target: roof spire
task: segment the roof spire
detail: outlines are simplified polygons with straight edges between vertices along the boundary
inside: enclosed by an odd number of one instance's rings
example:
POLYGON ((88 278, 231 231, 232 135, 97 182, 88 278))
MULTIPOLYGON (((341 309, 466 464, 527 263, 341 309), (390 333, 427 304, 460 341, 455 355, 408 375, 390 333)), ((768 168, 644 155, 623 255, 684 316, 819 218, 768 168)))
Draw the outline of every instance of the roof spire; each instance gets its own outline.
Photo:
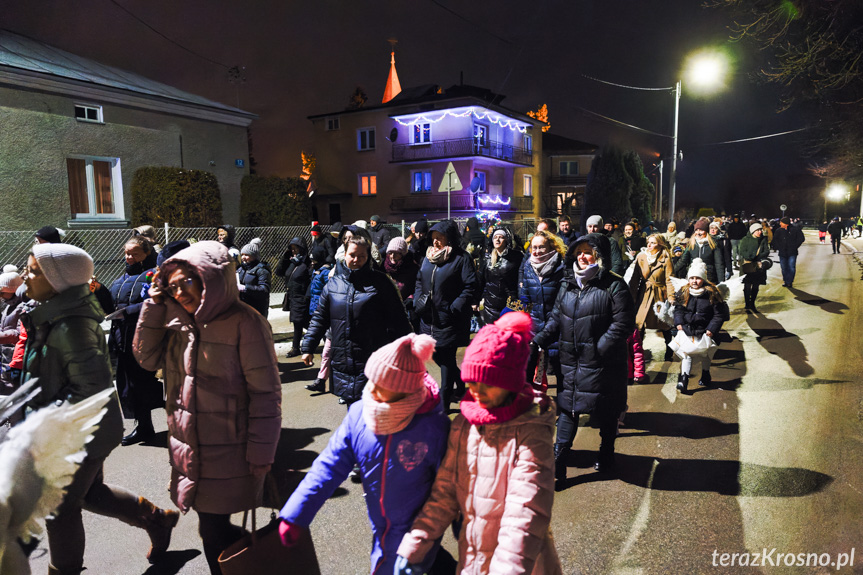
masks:
POLYGON ((382 103, 386 103, 394 98, 395 96, 401 92, 400 84, 395 67, 394 52, 395 45, 397 41, 394 37, 387 40, 391 45, 391 64, 387 81, 382 101, 382 103))

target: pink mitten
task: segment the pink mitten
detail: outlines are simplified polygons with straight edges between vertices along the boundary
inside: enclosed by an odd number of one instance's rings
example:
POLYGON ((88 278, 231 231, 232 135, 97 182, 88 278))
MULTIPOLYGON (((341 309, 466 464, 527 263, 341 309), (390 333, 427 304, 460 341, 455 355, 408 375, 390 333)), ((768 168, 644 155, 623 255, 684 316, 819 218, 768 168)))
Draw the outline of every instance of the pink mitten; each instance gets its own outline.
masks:
POLYGON ((300 536, 300 527, 294 524, 284 520, 283 519, 279 525, 279 533, 282 544, 287 547, 291 547, 297 544, 300 536))

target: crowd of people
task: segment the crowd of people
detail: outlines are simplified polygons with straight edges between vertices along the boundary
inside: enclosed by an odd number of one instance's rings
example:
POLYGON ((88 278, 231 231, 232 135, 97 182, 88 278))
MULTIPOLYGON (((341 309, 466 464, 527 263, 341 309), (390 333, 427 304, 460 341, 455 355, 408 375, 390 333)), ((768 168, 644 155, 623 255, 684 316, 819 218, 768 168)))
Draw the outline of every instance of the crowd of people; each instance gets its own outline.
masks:
MULTIPOLYGON (((710 387, 715 338, 731 314, 721 285, 736 273, 742 278, 746 312, 757 313, 756 298, 777 250, 784 286, 793 287, 798 249, 804 240, 800 224, 784 217, 772 223, 736 215, 726 218, 696 218, 681 231, 673 221, 665 228, 590 216, 581 235, 568 217, 541 220, 529 238, 518 237, 510 227, 469 220, 462 232, 455 221, 416 221, 402 238, 376 216, 325 231, 315 223, 310 246, 302 236, 290 240, 273 272, 261 256, 260 239, 237 248, 233 226, 221 225, 214 241, 180 241, 159 246, 152 226, 137 227, 122 247, 125 272, 108 285, 95 280, 92 257, 63 240, 50 225, 38 231, 23 274, 10 265, 0 273, 2 370, 3 395, 31 377, 41 377, 42 388, 29 410, 65 400, 75 402, 114 385, 117 392, 60 508, 47 519, 52 574, 79 574, 83 568, 84 538, 81 509, 107 515, 146 530, 151 540, 150 562, 161 560, 180 515, 103 481, 102 464, 114 448, 152 440, 154 409, 167 410, 172 500, 180 511, 196 510, 205 558, 216 575, 220 553, 245 533, 229 516, 259 506, 263 482, 274 461, 282 421, 281 386, 272 330, 268 321, 272 273, 285 279, 284 311, 289 311, 294 334, 288 356, 311 366, 323 341, 318 376, 305 388, 319 395, 328 383, 348 414, 281 512, 283 544, 295 544, 326 500, 346 477, 363 484, 373 529, 371 572, 452 572, 453 563, 480 572, 561 572, 549 526, 554 490, 565 488, 568 461, 581 414, 590 414, 601 440, 594 467, 601 474, 615 473, 615 440, 627 409, 627 385, 648 382, 642 349, 647 330, 656 330, 667 344, 663 362, 681 359, 677 390, 688 394, 690 378, 710 387), (438 552, 441 534, 458 519, 458 560, 438 552), (428 375, 428 360, 440 366, 440 383, 428 375), (548 397, 548 376, 556 376, 556 397, 548 397), (122 419, 134 420, 133 430, 124 436, 122 419), (455 420, 446 417, 453 403, 459 404, 455 420), (111 321, 107 343, 100 324, 111 321), (456 352, 467 345, 460 367, 456 352)), ((841 238, 839 225, 824 231, 841 238)))

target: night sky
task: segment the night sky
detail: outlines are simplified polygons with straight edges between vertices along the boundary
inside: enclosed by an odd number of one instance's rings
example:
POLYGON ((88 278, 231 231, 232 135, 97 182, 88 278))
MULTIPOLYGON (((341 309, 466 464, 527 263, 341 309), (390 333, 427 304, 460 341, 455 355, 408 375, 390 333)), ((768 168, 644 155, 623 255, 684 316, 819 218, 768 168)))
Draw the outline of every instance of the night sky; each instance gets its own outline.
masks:
POLYGON ((678 204, 773 214, 785 200, 789 179, 806 172, 793 135, 742 144, 712 146, 708 144, 802 128, 806 121, 790 112, 777 115, 775 89, 751 82, 748 47, 728 44, 729 14, 702 8, 699 0, 599 0, 537 1, 373 0, 365 2, 318 0, 312 2, 197 0, 170 2, 155 0, 0 0, 0 27, 260 115, 251 127, 258 174, 299 175, 301 149, 312 149, 311 123, 306 116, 343 110, 356 86, 363 86, 372 104, 380 101, 389 68, 389 38, 396 37, 396 67, 403 87, 435 83, 447 88, 460 80, 507 95, 503 105, 524 112, 547 103, 553 133, 599 145, 610 142, 637 149, 646 157, 671 154, 671 139, 642 134, 600 121, 584 109, 659 133, 672 134, 674 100, 671 93, 627 90, 593 82, 584 75, 622 84, 649 87, 674 86, 686 54, 706 45, 728 46, 739 58, 727 92, 699 100, 684 92, 680 110, 680 146, 685 156, 678 169, 678 204), (246 82, 238 87, 227 81, 227 67, 245 66, 246 82), (157 30, 152 30, 122 8, 157 30))

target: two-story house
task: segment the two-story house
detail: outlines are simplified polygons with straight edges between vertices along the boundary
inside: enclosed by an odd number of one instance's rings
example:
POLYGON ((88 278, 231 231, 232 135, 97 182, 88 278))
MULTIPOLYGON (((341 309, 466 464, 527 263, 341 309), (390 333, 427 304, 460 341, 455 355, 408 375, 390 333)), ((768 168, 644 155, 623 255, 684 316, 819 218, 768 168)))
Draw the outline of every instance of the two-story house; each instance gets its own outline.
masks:
POLYGON ((555 217, 560 214, 570 215, 576 222, 581 216, 581 211, 584 204, 584 196, 587 180, 597 148, 595 145, 571 139, 545 131, 542 135, 542 188, 541 217, 555 217))
POLYGON ((130 183, 137 168, 149 166, 169 166, 210 171, 217 177, 222 195, 223 217, 229 223, 239 219, 240 182, 249 172, 248 127, 257 116, 97 62, 0 29, 0 200, 0 230, 34 230, 48 223, 63 228, 96 227, 126 227, 131 217, 130 183))
POLYGON ((485 89, 467 85, 458 85, 444 89, 434 85, 404 89, 386 103, 308 117, 314 125, 317 167, 310 187, 315 213, 322 222, 351 221, 379 214, 391 223, 420 218, 469 217, 482 209, 497 210, 506 220, 534 218, 539 212, 540 161, 542 149, 541 122, 500 105, 503 97, 485 89), (446 171, 451 163, 460 186, 448 185, 453 179, 446 171))

